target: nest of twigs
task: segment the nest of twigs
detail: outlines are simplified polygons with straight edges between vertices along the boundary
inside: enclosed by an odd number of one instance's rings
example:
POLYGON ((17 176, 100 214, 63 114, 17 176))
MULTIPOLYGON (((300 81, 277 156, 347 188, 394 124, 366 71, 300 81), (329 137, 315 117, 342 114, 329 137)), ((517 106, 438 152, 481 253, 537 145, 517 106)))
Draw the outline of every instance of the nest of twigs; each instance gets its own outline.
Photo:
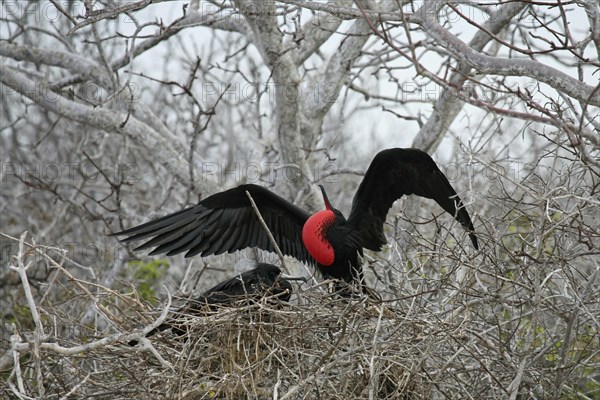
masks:
MULTIPOLYGON (((362 294, 343 296, 331 293, 322 285, 302 285, 288 304, 272 298, 220 308, 202 315, 177 315, 177 321, 186 333, 180 337, 167 329, 145 339, 144 335, 174 315, 169 301, 155 307, 143 301, 131 284, 110 288, 74 276, 58 262, 40 251, 51 272, 43 285, 31 286, 25 245, 14 263, 9 266, 22 286, 22 294, 12 299, 12 323, 4 313, 0 365, 3 381, 1 398, 90 399, 455 399, 559 398, 576 393, 597 394, 598 328, 589 322, 597 312, 598 301, 587 285, 580 293, 583 300, 558 307, 553 303, 538 303, 528 285, 506 285, 502 279, 468 274, 460 287, 453 278, 455 271, 410 282, 416 288, 396 286, 394 291, 381 291, 384 301, 362 294), (555 317, 558 311, 567 316, 565 324, 555 317), (139 345, 128 345, 134 339, 139 345), (487 290, 474 290, 483 285, 487 290)), ((477 272, 480 265, 456 262, 458 266, 477 272)), ((596 271, 588 282, 594 282, 596 271)))
MULTIPOLYGON (((302 294, 302 304, 281 303, 266 299, 262 302, 221 308, 204 316, 180 316, 177 322, 187 328, 187 334, 179 337, 167 330, 148 338, 148 342, 132 347, 127 344, 127 338, 87 352, 83 355, 68 357, 57 354, 43 354, 43 373, 46 386, 64 394, 76 382, 84 382, 76 397, 122 399, 222 399, 320 398, 329 399, 368 398, 384 399, 411 398, 428 398, 431 385, 424 371, 424 363, 445 331, 433 321, 404 319, 400 313, 384 304, 375 304, 368 297, 344 298, 319 291, 309 291, 302 294)), ((124 320, 123 330, 133 332, 140 327, 140 321, 124 320)))
POLYGON ((184 399, 217 398, 237 399, 242 398, 330 398, 428 398, 428 385, 424 384, 422 371, 423 353, 435 343, 435 335, 422 335, 435 327, 423 321, 402 322, 402 316, 383 304, 375 305, 367 298, 341 298, 320 293, 311 293, 301 305, 283 304, 275 305, 268 301, 235 308, 225 308, 204 317, 182 317, 181 322, 190 326, 187 335, 180 337, 164 333, 153 338, 152 343, 172 366, 165 368, 149 355, 142 360, 136 354, 130 358, 134 365, 125 367, 130 380, 143 383, 143 398, 180 398, 184 399))

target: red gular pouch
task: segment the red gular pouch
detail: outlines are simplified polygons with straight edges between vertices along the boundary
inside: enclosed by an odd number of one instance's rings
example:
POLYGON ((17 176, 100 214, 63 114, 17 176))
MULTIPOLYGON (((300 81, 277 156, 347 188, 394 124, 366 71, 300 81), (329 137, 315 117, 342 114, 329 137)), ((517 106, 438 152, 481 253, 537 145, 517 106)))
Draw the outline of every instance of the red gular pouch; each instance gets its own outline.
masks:
POLYGON ((303 226, 302 235, 302 239, 306 248, 311 256, 320 264, 324 266, 329 266, 333 264, 334 260, 334 250, 326 237, 326 233, 329 227, 332 226, 335 221, 335 213, 331 210, 327 209, 316 213, 309 218, 303 226))

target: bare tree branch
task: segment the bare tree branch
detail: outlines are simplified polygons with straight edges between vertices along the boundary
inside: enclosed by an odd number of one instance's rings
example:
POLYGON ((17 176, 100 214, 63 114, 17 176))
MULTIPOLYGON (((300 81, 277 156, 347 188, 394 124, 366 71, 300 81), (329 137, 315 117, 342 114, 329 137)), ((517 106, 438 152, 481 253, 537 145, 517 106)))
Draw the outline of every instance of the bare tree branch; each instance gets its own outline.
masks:
MULTIPOLYGON (((455 119, 462 109, 463 105, 462 102, 451 100, 455 96, 446 87, 441 93, 437 103, 427 121, 421 128, 412 145, 425 151, 433 153, 455 119)), ((515 3, 509 3, 503 6, 493 16, 492 14, 484 26, 488 31, 497 34, 509 24, 513 17, 524 9, 527 3, 517 2, 515 3)), ((471 70, 470 66, 466 63, 462 62, 452 74, 448 80, 450 86, 458 88, 463 87, 471 70)), ((476 51, 482 51, 484 48, 492 39, 489 35, 482 31, 478 31, 468 45, 476 51)))
POLYGON ((100 66, 92 62, 87 58, 71 53, 54 50, 47 50, 40 48, 20 46, 9 43, 10 42, 0 41, 0 55, 22 61, 27 61, 37 64, 43 64, 61 67, 73 72, 81 74, 81 78, 86 80, 90 79, 95 82, 104 87, 111 87, 111 81, 100 66))
MULTIPOLYGON (((323 43, 329 39, 340 25, 343 20, 333 15, 324 16, 322 15, 316 15, 302 27, 302 38, 301 43, 294 61, 297 65, 301 65, 305 61, 319 49, 323 43)), ((351 0, 337 0, 337 5, 347 5, 351 4, 351 0)))
POLYGON ((48 90, 47 86, 37 84, 20 73, 7 66, 4 66, 1 82, 21 94, 34 100, 41 106, 67 118, 82 123, 110 132, 116 132, 127 135, 161 159, 164 155, 163 164, 182 184, 187 184, 187 167, 179 155, 183 154, 183 147, 175 137, 167 138, 160 137, 158 133, 145 124, 134 119, 128 119, 127 114, 118 111, 100 108, 92 108, 68 100, 48 90))
POLYGON ((442 27, 436 20, 435 3, 424 4, 424 10, 420 13, 422 17, 419 23, 439 44, 452 53, 457 59, 473 68, 479 73, 506 76, 526 76, 547 84, 552 87, 576 99, 600 107, 600 91, 596 90, 594 86, 590 86, 550 66, 530 60, 516 59, 507 59, 488 56, 473 49, 442 27))

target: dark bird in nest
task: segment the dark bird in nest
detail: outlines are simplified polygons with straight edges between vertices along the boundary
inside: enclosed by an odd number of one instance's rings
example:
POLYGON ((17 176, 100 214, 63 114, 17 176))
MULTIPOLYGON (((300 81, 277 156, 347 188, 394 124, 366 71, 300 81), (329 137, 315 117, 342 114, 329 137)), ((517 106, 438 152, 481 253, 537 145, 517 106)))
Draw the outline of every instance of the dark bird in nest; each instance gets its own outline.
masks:
MULTIPOLYGON (((183 306, 177 310, 176 314, 180 316, 203 315, 210 311, 214 311, 221 307, 234 306, 251 302, 257 302, 264 298, 270 298, 285 302, 289 301, 293 290, 290 281, 295 280, 307 281, 305 277, 291 277, 283 274, 280 268, 272 264, 260 263, 253 269, 221 282, 198 297, 190 300, 183 306)), ((176 318, 170 318, 162 324, 149 332, 146 336, 151 336, 160 331, 171 329, 176 335, 181 336, 187 332, 186 325, 176 318)), ((128 343, 132 346, 137 344, 137 340, 133 340, 128 343)))
POLYGON ((165 253, 169 256, 185 252, 185 257, 214 255, 254 247, 273 252, 274 247, 256 214, 247 195, 250 194, 282 253, 316 267, 323 276, 342 280, 346 282, 362 282, 362 270, 359 257, 363 255, 363 248, 378 251, 385 245, 384 224, 389 209, 395 201, 405 195, 413 194, 434 200, 467 230, 473 246, 478 250, 478 244, 471 219, 455 190, 430 156, 421 150, 396 148, 380 151, 372 161, 354 197, 348 219, 338 210, 332 206, 323 187, 321 187, 326 209, 312 215, 274 193, 260 186, 249 184, 243 185, 212 195, 194 206, 115 234, 128 236, 121 241, 128 242, 151 238, 135 250, 154 248, 150 255, 165 253))

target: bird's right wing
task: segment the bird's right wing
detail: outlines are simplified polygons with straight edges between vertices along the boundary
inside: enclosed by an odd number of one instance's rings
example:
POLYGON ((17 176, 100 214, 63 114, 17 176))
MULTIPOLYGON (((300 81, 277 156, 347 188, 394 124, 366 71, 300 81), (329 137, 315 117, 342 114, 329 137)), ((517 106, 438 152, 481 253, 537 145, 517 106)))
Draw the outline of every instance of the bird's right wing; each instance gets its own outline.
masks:
POLYGON ((302 227, 310 215, 305 211, 263 187, 249 184, 240 186, 212 195, 194 206, 117 233, 111 234, 117 236, 127 236, 122 242, 127 242, 152 238, 134 250, 154 248, 150 255, 166 253, 168 256, 186 252, 185 258, 199 254, 203 256, 229 253, 251 247, 257 247, 264 250, 274 252, 274 248, 250 203, 246 193, 250 193, 266 224, 283 254, 311 264, 315 262, 308 253, 302 241, 302 227))
POLYGON ((417 149, 406 149, 397 148, 380 151, 372 161, 354 197, 348 223, 361 232, 364 247, 373 250, 378 251, 386 241, 383 231, 383 227, 388 211, 394 202, 404 195, 413 194, 435 200, 443 209, 454 217, 468 232, 474 247, 478 249, 478 244, 471 219, 462 202, 446 177, 427 153, 417 149))

